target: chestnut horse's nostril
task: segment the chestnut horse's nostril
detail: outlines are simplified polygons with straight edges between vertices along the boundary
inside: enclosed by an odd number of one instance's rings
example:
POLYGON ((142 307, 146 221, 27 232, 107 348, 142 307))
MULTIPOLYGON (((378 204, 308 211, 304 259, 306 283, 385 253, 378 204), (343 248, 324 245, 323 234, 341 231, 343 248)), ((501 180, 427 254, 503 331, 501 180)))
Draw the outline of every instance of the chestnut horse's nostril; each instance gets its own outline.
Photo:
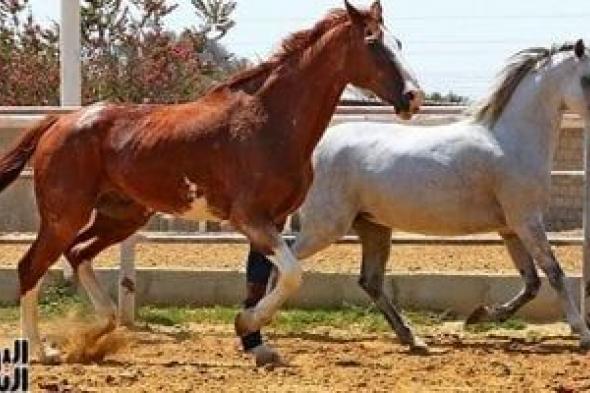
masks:
POLYGON ((416 96, 415 92, 413 91, 409 91, 405 93, 405 97, 408 101, 412 102, 416 96))
POLYGON ((410 104, 411 109, 413 112, 417 112, 424 102, 424 95, 423 91, 419 90, 408 90, 404 95, 404 96, 408 101, 410 104))

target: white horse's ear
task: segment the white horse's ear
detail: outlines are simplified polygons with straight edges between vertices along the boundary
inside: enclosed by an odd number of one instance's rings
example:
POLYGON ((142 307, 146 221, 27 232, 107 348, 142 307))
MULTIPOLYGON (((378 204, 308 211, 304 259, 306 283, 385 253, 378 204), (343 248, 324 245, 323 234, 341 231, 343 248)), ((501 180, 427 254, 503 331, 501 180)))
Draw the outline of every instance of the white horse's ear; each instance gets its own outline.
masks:
POLYGON ((584 41, 581 39, 580 39, 575 43, 574 48, 575 55, 579 58, 581 58, 585 56, 586 48, 584 41))
POLYGON ((348 0, 343 1, 345 2, 346 9, 353 23, 358 25, 362 25, 364 19, 360 11, 352 5, 350 4, 348 0))
POLYGON ((373 18, 381 23, 383 23, 383 9, 380 0, 376 0, 371 6, 370 9, 370 13, 373 18))

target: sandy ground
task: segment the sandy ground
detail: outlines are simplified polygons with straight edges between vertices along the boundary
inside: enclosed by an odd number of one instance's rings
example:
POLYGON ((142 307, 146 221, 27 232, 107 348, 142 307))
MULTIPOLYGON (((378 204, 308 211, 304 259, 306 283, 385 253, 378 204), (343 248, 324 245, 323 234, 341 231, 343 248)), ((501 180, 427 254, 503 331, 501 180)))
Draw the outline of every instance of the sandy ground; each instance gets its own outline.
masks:
MULTIPOLYGON (((503 246, 469 246, 461 245, 449 246, 393 245, 387 271, 474 271, 496 273, 516 273, 509 257, 503 246)), ((215 270, 224 269, 243 270, 248 249, 248 245, 199 245, 139 244, 137 248, 137 265, 144 267, 181 267, 202 270, 215 270)), ((308 270, 331 272, 358 272, 360 264, 360 245, 334 245, 304 262, 304 267, 308 270)), ((554 248, 557 257, 567 271, 581 271, 582 250, 581 246, 559 246, 554 248)), ((1 245, 0 250, 0 266, 15 266, 18 260, 24 254, 27 245, 1 245)), ((112 248, 100 254, 95 263, 96 267, 116 266, 118 258, 118 248, 112 248)))
MULTIPOLYGON (((270 339, 289 361, 291 366, 273 369, 255 369, 251 359, 238 352, 231 327, 218 325, 191 325, 187 327, 145 327, 129 334, 132 338, 128 347, 99 364, 47 366, 33 364, 31 373, 33 392, 349 392, 353 391, 374 392, 507 392, 573 392, 590 390, 590 356, 579 353, 576 339, 570 338, 564 324, 530 327, 528 332, 495 332, 484 335, 467 334, 454 322, 441 327, 421 327, 434 353, 428 356, 412 355, 389 334, 356 333, 353 327, 346 331, 336 331, 325 328, 303 334, 284 335, 274 334, 270 339)), ((4 323, 0 328, 0 344, 5 344, 17 325, 4 323)))

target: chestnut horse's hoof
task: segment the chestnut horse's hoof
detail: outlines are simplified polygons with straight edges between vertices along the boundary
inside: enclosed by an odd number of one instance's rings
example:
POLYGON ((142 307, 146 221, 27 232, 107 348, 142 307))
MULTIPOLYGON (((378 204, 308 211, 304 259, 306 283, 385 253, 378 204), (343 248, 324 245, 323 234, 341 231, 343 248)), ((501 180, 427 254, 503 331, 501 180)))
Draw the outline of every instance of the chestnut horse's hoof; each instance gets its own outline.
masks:
POLYGON ((249 351, 254 356, 257 367, 268 367, 273 368, 279 366, 286 366, 287 364, 282 359, 278 352, 272 348, 264 344, 262 344, 249 351))
POLYGON ((61 352, 57 349, 52 347, 47 347, 42 349, 40 353, 39 362, 44 365, 56 365, 61 364, 63 360, 61 352))

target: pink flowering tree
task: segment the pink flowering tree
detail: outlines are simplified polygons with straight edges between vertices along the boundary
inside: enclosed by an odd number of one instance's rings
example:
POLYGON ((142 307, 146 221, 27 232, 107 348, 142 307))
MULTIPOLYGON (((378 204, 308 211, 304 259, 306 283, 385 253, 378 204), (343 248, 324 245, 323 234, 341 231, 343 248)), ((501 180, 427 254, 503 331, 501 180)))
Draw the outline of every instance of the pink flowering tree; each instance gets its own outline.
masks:
MULTIPOLYGON (((83 100, 85 104, 102 100, 143 103, 170 103, 194 100, 215 82, 245 64, 231 56, 209 56, 210 48, 221 49, 216 39, 224 35, 233 25, 231 14, 236 4, 232 1, 224 0, 193 1, 196 27, 188 28, 178 34, 165 27, 165 18, 176 9, 177 5, 161 0, 82 0, 82 52, 83 100), (223 30, 223 34, 210 38, 211 30, 216 31, 223 30)), ((0 105, 59 105, 59 27, 55 22, 48 26, 42 26, 30 15, 29 0, 3 0, 0 4, 0 90, 0 105)))

